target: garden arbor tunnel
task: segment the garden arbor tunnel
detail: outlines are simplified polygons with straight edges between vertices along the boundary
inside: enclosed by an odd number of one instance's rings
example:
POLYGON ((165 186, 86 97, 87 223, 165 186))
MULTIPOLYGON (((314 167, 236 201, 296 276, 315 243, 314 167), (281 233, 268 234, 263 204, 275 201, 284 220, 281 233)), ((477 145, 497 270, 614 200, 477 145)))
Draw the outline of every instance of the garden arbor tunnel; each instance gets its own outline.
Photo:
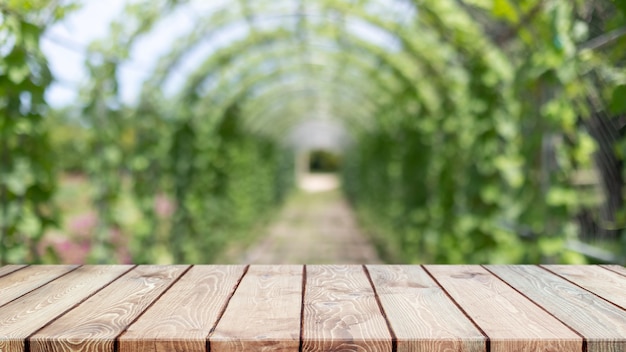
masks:
MULTIPOLYGON (((420 11, 422 21, 416 22, 417 4, 399 0, 391 4, 372 1, 369 5, 339 1, 299 2, 242 1, 235 4, 224 2, 222 7, 212 5, 208 15, 195 14, 200 24, 189 34, 178 40, 179 45, 162 59, 146 87, 160 87, 189 63, 186 57, 192 56, 201 63, 189 73, 187 81, 179 91, 180 100, 192 106, 210 106, 211 113, 218 116, 235 103, 243 108, 247 126, 264 134, 279 136, 301 119, 320 118, 336 119, 356 130, 376 129, 383 112, 411 113, 417 117, 422 109, 433 115, 440 112, 443 102, 453 100, 459 85, 468 84, 466 67, 458 68, 454 51, 461 51, 464 57, 475 55, 487 65, 504 64, 504 58, 489 54, 489 43, 479 35, 480 31, 455 2, 434 2, 420 11), (445 26, 446 17, 450 17, 466 26, 455 30, 445 26), (445 38, 453 34, 458 37, 466 36, 467 43, 450 42, 445 38), (226 43, 213 44, 213 39, 221 36, 231 39, 226 43), (207 51, 206 58, 198 60, 198 51, 207 51), (400 103, 399 98, 411 102, 409 109, 400 103), (203 50, 212 45, 212 50, 203 50)), ((193 3, 179 5, 182 11, 198 11, 193 3)), ((175 2, 162 5, 176 8, 175 2)))
MULTIPOLYGON (((382 234, 381 248, 399 261, 459 262, 536 261, 557 253, 552 248, 572 234, 570 220, 576 207, 566 173, 591 165, 590 137, 576 119, 603 110, 602 97, 587 75, 603 66, 594 52, 581 50, 578 43, 586 38, 578 2, 554 0, 498 1, 484 0, 275 0, 203 1, 160 0, 131 3, 123 20, 113 25, 110 37, 93 47, 102 54, 88 59, 94 84, 88 88, 92 100, 87 109, 95 126, 106 129, 115 109, 116 84, 129 53, 141 49, 142 41, 169 27, 177 36, 170 49, 154 64, 131 113, 135 131, 133 171, 140 183, 137 194, 151 195, 155 189, 167 189, 179 204, 172 231, 194 238, 205 228, 220 228, 219 222, 202 215, 223 212, 247 227, 255 209, 281 197, 291 171, 289 151, 312 145, 333 125, 330 145, 339 146, 344 154, 345 191, 363 218, 382 234), (526 244, 518 234, 525 231, 542 236, 526 244), (230 205, 206 199, 223 191, 230 205), (266 190, 253 197, 240 194, 266 190), (590 106, 588 96, 599 98, 590 106), (177 27, 182 21, 191 25, 177 27), (546 148, 554 152, 546 157, 546 148)), ((221 240, 215 235, 203 246, 176 246, 175 259, 189 258, 189 252, 210 248, 221 240)))

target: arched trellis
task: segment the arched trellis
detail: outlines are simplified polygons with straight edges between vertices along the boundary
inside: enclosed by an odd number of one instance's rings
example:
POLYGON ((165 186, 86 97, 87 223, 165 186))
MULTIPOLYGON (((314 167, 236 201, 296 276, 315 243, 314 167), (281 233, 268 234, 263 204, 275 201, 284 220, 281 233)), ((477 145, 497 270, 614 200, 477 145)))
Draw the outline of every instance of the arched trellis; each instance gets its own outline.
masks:
MULTIPOLYGON (((220 63, 225 62, 232 64, 232 60, 225 60, 220 57, 209 59, 210 64, 199 69, 197 76, 203 79, 192 83, 183 90, 188 93, 183 93, 182 96, 189 97, 190 93, 196 91, 198 86, 201 86, 206 78, 203 74, 205 72, 221 72, 228 69, 229 65, 216 67, 212 65, 214 61, 220 63)), ((396 69, 392 71, 397 75, 401 77, 404 82, 404 90, 413 90, 421 86, 428 85, 426 81, 414 83, 415 82, 408 78, 401 72, 396 69)), ((218 96, 224 92, 235 92, 240 88, 230 88, 220 85, 216 85, 215 91, 220 93, 212 95, 210 91, 204 94, 210 97, 218 96)), ((272 75, 268 75, 263 71, 258 79, 253 79, 261 82, 257 86, 262 86, 264 81, 268 81, 276 78, 272 75)), ((250 49, 253 43, 244 42, 234 48, 227 51, 240 52, 239 47, 250 49)), ((248 69, 243 68, 235 71, 245 74, 253 68, 260 65, 249 65, 248 69)), ((371 67, 366 71, 369 73, 379 73, 375 70, 380 68, 380 64, 376 67, 371 67)), ((248 86, 244 83, 234 80, 238 86, 245 88, 248 86)), ((393 91, 386 90, 379 91, 385 95, 393 94, 393 91)), ((271 51, 274 48, 265 44, 260 46, 271 51)), ((383 61, 385 56, 381 56, 380 61, 387 65, 392 65, 383 61)), ((350 62, 354 61, 348 56, 346 62, 350 62)), ((375 79, 369 83, 376 83, 375 76, 369 76, 375 79)), ((353 90, 358 89, 358 85, 353 85, 353 90)), ((244 60, 244 65, 247 63, 244 60)), ((426 87, 426 89, 433 89, 426 87)), ((419 101, 424 99, 417 99, 419 101)), ((271 36, 267 38, 273 38, 271 36)), ((228 101, 229 99, 224 100, 228 101)))
MULTIPOLYGON (((449 43, 439 42, 437 46, 422 45, 426 43, 435 43, 436 36, 444 36, 450 26, 443 26, 447 17, 455 16, 457 22, 464 21, 463 26, 469 26, 467 18, 458 19, 464 12, 450 1, 445 6, 435 2, 418 2, 421 22, 434 23, 433 27, 427 26, 412 27, 413 31, 419 30, 420 38, 411 37, 409 30, 402 30, 398 23, 390 23, 365 11, 358 6, 335 1, 325 1, 320 4, 321 16, 326 22, 337 22, 341 30, 335 30, 333 39, 340 43, 340 50, 346 52, 345 40, 348 35, 343 22, 348 15, 359 19, 397 39, 403 46, 403 52, 409 55, 405 61, 415 65, 425 65, 426 74, 440 76, 435 82, 442 82, 441 86, 448 90, 455 87, 443 79, 446 72, 456 69, 446 59, 442 60, 446 55, 440 54, 449 43), (340 14, 340 21, 331 13, 340 14), (435 36, 429 33, 435 27, 435 36), (432 38, 428 42, 424 38, 432 38)), ((201 25, 184 38, 176 42, 181 43, 162 59, 149 83, 149 87, 160 86, 183 60, 186 53, 193 49, 198 43, 205 42, 212 37, 217 36, 225 29, 244 23, 252 29, 248 39, 224 48, 225 53, 211 53, 210 57, 218 64, 204 64, 190 77, 204 75, 203 71, 219 71, 235 57, 246 57, 246 52, 255 47, 263 47, 265 41, 283 41, 292 37, 288 31, 267 35, 254 28, 247 3, 243 0, 240 4, 243 13, 233 10, 233 6, 226 6, 214 10, 212 16, 202 21, 201 25), (241 46, 250 46, 241 51, 241 46)), ((423 83, 401 72, 408 66, 395 63, 393 58, 383 57, 385 51, 363 41, 352 40, 349 46, 356 47, 366 56, 376 56, 403 81, 406 87, 423 83)), ((125 45, 132 46, 132 38, 136 38, 147 31, 156 22, 154 14, 159 11, 152 11, 150 16, 143 16, 125 45)), ((272 15, 270 10, 269 14, 260 16, 299 16, 303 23, 310 14, 296 13, 280 13, 272 15)), ((161 3, 162 9, 171 9, 177 6, 186 6, 185 2, 168 2, 161 3)), ((466 42, 461 45, 453 41, 452 49, 469 51, 466 42)), ((484 39, 479 46, 474 40, 471 46, 481 48, 486 46, 484 39)), ((189 90, 182 89, 182 96, 188 95, 189 90)), ((255 4, 255 12, 264 6, 255 4)), ((438 91, 438 95, 444 97, 450 96, 438 91)), ((474 27, 471 34, 478 34, 474 27)), ((313 28, 306 28, 310 32, 314 32, 313 28)), ((430 107, 440 105, 441 104, 437 102, 430 107)), ((301 3, 298 10, 306 5, 301 3)), ((480 34, 474 37, 480 39, 480 34)), ((255 13, 255 18, 260 17, 255 13)))
MULTIPOLYGON (((242 128, 256 138, 274 140, 316 112, 328 112, 334 119, 357 125, 357 140, 355 173, 367 180, 350 190, 354 200, 366 205, 389 204, 389 212, 380 212, 428 233, 437 232, 442 243, 460 243, 479 260, 486 258, 499 240, 516 245, 510 230, 500 230, 498 223, 523 223, 534 209, 544 209, 537 223, 556 213, 561 204, 539 207, 530 205, 548 197, 535 190, 541 166, 534 164, 538 144, 524 141, 538 129, 542 133, 555 133, 556 126, 536 128, 545 113, 542 106, 556 97, 568 95, 565 88, 545 98, 516 102, 514 95, 523 90, 524 78, 542 85, 544 81, 523 70, 523 59, 507 59, 507 48, 499 47, 471 17, 467 6, 453 0, 405 1, 410 14, 401 20, 393 16, 381 16, 370 9, 375 0, 358 2, 337 0, 276 2, 242 0, 193 17, 199 21, 192 31, 181 35, 170 52, 161 58, 144 86, 142 97, 159 96, 158 89, 175 77, 183 76, 184 82, 173 96, 161 96, 169 106, 160 112, 156 103, 149 118, 160 120, 172 119, 178 133, 171 142, 182 149, 188 143, 195 159, 212 145, 206 140, 197 151, 193 145, 203 133, 208 141, 216 135, 238 147, 246 148, 219 134, 229 129, 229 120, 243 122, 242 128), (371 188, 371 180, 384 181, 392 190, 370 196, 358 190, 371 188), (505 206, 519 196, 521 210, 507 210, 505 206), (537 104, 536 116, 526 117, 532 104, 537 104), (379 158, 380 168, 363 167, 375 163, 373 155, 379 158), (485 247, 467 242, 467 238, 474 238, 485 247), (521 170, 525 167, 533 171, 527 177, 521 170), (381 43, 375 36, 382 36, 388 43, 381 43), (413 183, 424 183, 425 187, 415 187, 413 183), (325 63, 316 65, 316 56, 325 63)), ((537 18, 507 19, 522 32, 525 26, 537 25, 552 26, 552 20, 569 5, 550 0, 537 18)), ((114 40, 121 52, 132 50, 135 39, 148 32, 156 22, 152 16, 143 21, 139 15, 126 40, 114 40)), ((417 244, 433 251, 435 260, 441 260, 432 236, 415 235, 409 226, 399 240, 409 248, 417 244)), ((163 2, 153 8, 193 9, 193 2, 163 2)), ((518 50, 541 47, 520 40, 518 50)), ((565 180, 550 180, 556 187, 567 188, 565 180)), ((559 69, 553 62, 540 69, 547 71, 559 69)), ((515 11, 533 9, 531 0, 515 11)), ((152 99, 139 101, 140 107, 152 104, 152 99)), ((570 39, 562 28, 556 37, 570 39)), ((207 157, 197 163, 212 164, 207 157)), ((218 148, 225 153, 225 141, 218 148)), ((574 156, 564 148, 567 158, 574 156)), ((542 43, 546 48, 555 43, 542 43)), ((523 98, 532 98, 532 91, 523 98)))
MULTIPOLYGON (((251 34, 248 41, 241 41, 242 45, 232 45, 225 55, 215 54, 211 56, 216 61, 223 63, 229 63, 231 57, 236 56, 241 57, 245 57, 245 53, 239 49, 243 46, 249 46, 249 44, 255 44, 262 47, 265 40, 284 40, 290 38, 292 34, 285 31, 280 32, 281 35, 275 35, 273 39, 271 36, 263 36, 259 37, 258 31, 251 34), (229 56, 228 51, 232 52, 229 56)), ((169 63, 163 63, 159 66, 171 67, 175 67, 177 62, 181 60, 181 54, 175 54, 175 50, 170 57, 169 63)), ((418 55, 427 51, 420 52, 413 49, 414 64, 418 65, 422 62, 428 62, 433 60, 424 60, 423 55, 418 55)), ((183 40, 189 46, 191 42, 196 42, 199 40, 193 38, 204 38, 206 37, 201 30, 189 36, 193 39, 183 40)), ((379 22, 369 21, 392 34, 397 27, 391 29, 391 26, 381 27, 386 24, 379 22)), ((361 45, 360 48, 366 51, 365 55, 376 55, 376 52, 366 45, 361 45)), ((225 27, 231 27, 233 23, 223 19, 224 17, 221 12, 217 17, 223 20, 220 23, 225 27)), ((200 69, 200 71, 219 71, 220 67, 213 67, 209 64, 200 69)), ((331 10, 340 11, 353 10, 349 8, 341 8, 335 7, 331 10)), ((415 82, 413 78, 406 80, 407 86, 413 85, 415 82)), ((403 69, 392 63, 391 67, 397 71, 403 69)), ((442 71, 434 72, 431 67, 430 74, 435 73, 439 75, 443 75, 442 71)), ((219 32, 220 25, 213 29, 212 34, 219 32)), ((404 43, 410 42, 405 38, 403 38, 404 43)), ((161 72, 174 71, 176 70, 165 70, 161 72)), ((156 82, 153 82, 149 85, 154 86, 156 82)), ((366 14, 361 14, 367 19, 366 14)), ((211 23, 210 19, 205 23, 211 23)), ((244 22, 249 24, 249 20, 244 22)), ((431 47, 430 52, 434 51, 431 47)), ((246 51, 251 48, 245 48, 246 51)), ((237 19, 232 20, 236 21, 237 19)))
MULTIPOLYGON (((281 78, 300 73, 306 80, 307 74, 302 72, 302 64, 296 62, 288 66, 282 66, 274 72, 255 72, 255 68, 260 65, 248 65, 247 70, 244 66, 241 70, 233 70, 238 73, 235 79, 227 80, 225 84, 217 84, 213 90, 216 93, 210 92, 204 93, 208 97, 207 104, 221 104, 210 97, 220 96, 220 92, 227 92, 232 95, 221 99, 223 106, 228 106, 230 102, 246 96, 255 91, 257 95, 263 91, 259 89, 282 85, 281 78)), ((391 101, 395 90, 387 89, 383 92, 378 91, 374 88, 369 89, 365 88, 359 88, 358 85, 370 77, 372 82, 377 81, 375 76, 361 77, 355 76, 352 81, 340 78, 347 74, 344 73, 338 77, 328 76, 324 85, 331 87, 333 84, 344 87, 339 90, 348 91, 350 95, 358 96, 362 94, 362 98, 353 100, 358 105, 360 100, 364 104, 375 104, 380 109, 391 106, 380 106, 379 99, 391 101), (363 89, 370 90, 364 93, 363 89), (378 97, 376 93, 380 94, 378 97)), ((368 72, 374 74, 376 71, 376 67, 369 67, 368 72)), ((320 77, 316 77, 310 81, 313 84, 320 81, 320 77)), ((359 62, 351 59, 345 62, 359 64, 359 62)), ((334 71, 331 67, 328 75, 335 75, 334 71)), ((324 67, 321 71, 327 71, 330 69, 324 67)), ((256 96, 255 101, 263 100, 256 96)), ((366 116, 360 116, 364 119, 369 118, 366 116)), ((381 83, 380 86, 386 86, 381 83)), ((284 52, 280 51, 279 55, 284 52)), ((193 90, 198 88, 190 88, 193 90)))

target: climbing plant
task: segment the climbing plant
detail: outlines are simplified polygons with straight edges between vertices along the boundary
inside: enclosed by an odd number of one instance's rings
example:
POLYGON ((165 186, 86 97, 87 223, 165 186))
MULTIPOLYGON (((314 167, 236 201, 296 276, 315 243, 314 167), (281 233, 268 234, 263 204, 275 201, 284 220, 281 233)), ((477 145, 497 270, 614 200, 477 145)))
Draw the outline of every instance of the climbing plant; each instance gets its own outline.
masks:
MULTIPOLYGON (((109 35, 87 47, 88 82, 81 91, 80 122, 86 130, 83 170, 95 190, 92 199, 99 223, 93 233, 91 261, 111 262, 115 234, 126 230, 134 262, 209 262, 234 238, 242 238, 278 205, 290 188, 293 169, 288 134, 301 123, 311 120, 330 120, 343 125, 348 133, 342 158, 344 189, 363 223, 391 262, 580 262, 584 258, 564 248, 585 230, 573 220, 590 210, 603 212, 593 223, 625 242, 623 197, 625 88, 624 59, 626 8, 618 0, 415 0, 223 1, 129 1, 124 13, 110 25, 109 35), (140 69, 146 78, 135 102, 120 98, 125 73, 143 42, 161 36, 163 25, 176 33, 168 51, 140 69), (603 204, 584 198, 572 175, 597 168, 607 199, 603 204), (125 228, 118 207, 124 190, 131 191, 142 220, 138 226, 125 228), (171 22, 193 24, 180 29, 171 22)), ((37 257, 35 248, 53 217, 48 205, 55 185, 45 128, 35 129, 48 111, 42 95, 51 78, 34 42, 45 26, 31 24, 52 8, 45 1, 4 4, 2 30, 8 42, 2 48, 1 86, 11 93, 4 97, 1 182, 3 262, 37 257)))
POLYGON ((42 250, 39 245, 47 229, 56 224, 57 215, 50 201, 56 186, 55 165, 51 152, 48 133, 44 119, 49 110, 43 94, 52 80, 46 60, 40 49, 40 38, 48 25, 61 19, 73 6, 66 2, 55 2, 43 0, 29 1, 0 1, 0 263, 26 261, 37 262, 42 259, 42 250))
MULTIPOLYGON (((584 6, 563 2, 531 1, 515 4, 504 1, 484 1, 475 4, 499 21, 513 43, 501 43, 502 38, 495 36, 498 52, 509 57, 510 65, 488 57, 489 49, 476 45, 463 48, 466 68, 470 74, 466 100, 449 101, 440 124, 425 136, 410 127, 401 127, 390 133, 381 130, 365 136, 347 159, 353 163, 347 170, 345 181, 352 184, 348 190, 355 204, 362 209, 369 225, 385 235, 379 240, 391 255, 392 260, 449 262, 574 261, 582 259, 563 249, 567 240, 577 236, 571 220, 583 205, 569 177, 577 170, 592 167, 595 142, 585 124, 594 109, 604 111, 624 96, 600 97, 602 88, 590 81, 590 75, 607 63, 584 48, 588 39, 587 24, 577 16, 584 6), (376 184, 389 185, 375 192, 376 184), (595 105, 589 106, 589 99, 594 99, 595 105)), ((426 118, 423 111, 417 118, 426 118)))

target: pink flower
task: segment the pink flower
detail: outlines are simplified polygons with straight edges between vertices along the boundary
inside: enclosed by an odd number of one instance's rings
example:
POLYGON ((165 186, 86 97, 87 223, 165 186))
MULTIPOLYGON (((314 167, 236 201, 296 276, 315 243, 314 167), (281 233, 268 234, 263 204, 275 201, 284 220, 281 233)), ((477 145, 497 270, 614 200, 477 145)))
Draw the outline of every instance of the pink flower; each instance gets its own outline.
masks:
POLYGON ((91 211, 70 218, 68 225, 68 232, 74 235, 82 237, 88 236, 92 233, 95 228, 97 224, 98 218, 95 212, 91 211))
POLYGON ((167 218, 171 217, 175 210, 175 205, 170 198, 163 194, 158 194, 155 198, 154 206, 155 212, 159 217, 163 218, 167 218))
POLYGON ((61 239, 54 242, 54 247, 56 251, 59 256, 62 263, 67 264, 83 264, 85 263, 90 250, 90 244, 85 241, 80 244, 73 242, 68 239, 61 239))

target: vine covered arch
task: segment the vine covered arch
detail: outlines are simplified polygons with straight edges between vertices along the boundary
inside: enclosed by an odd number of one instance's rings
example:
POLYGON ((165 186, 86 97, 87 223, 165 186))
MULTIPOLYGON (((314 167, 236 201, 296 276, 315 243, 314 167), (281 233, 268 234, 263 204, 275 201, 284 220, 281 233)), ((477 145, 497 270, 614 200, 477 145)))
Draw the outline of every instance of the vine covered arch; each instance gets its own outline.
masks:
MULTIPOLYGON (((141 250, 148 247, 167 254, 164 261, 209 261, 233 235, 251 228, 265 210, 279 203, 290 186, 293 157, 284 135, 309 120, 333 121, 348 131, 343 170, 345 192, 389 260, 403 262, 582 261, 581 257, 562 249, 579 238, 581 229, 572 221, 581 213, 604 205, 583 200, 571 176, 596 167, 598 153, 610 155, 612 164, 601 169, 605 186, 620 193, 623 185, 623 132, 618 127, 610 144, 598 143, 598 126, 608 121, 616 125, 626 109, 620 99, 626 79, 621 53, 625 7, 611 0, 582 1, 546 0, 318 0, 252 1, 136 0, 128 3, 121 20, 111 24, 110 36, 91 45, 87 61, 91 81, 83 90, 82 123, 100 132, 91 135, 88 150, 103 157, 86 168, 98 190, 93 197, 101 219, 92 260, 107 261, 110 229, 119 225, 109 206, 118 200, 123 174, 131 177, 135 196, 150 226, 135 230, 132 252, 135 261, 154 261, 159 255, 141 250), (174 17, 190 25, 171 29, 178 34, 169 51, 144 70, 147 77, 134 104, 121 102, 119 86, 124 83, 123 71, 145 39, 155 35, 174 17), (171 221, 164 227, 152 205, 158 194, 168 195, 177 207, 171 221), (120 144, 120 135, 132 135, 127 144, 120 144), (601 25, 607 33, 593 32, 601 25)), ((621 238, 623 203, 609 196, 601 216, 595 220, 611 237, 621 238)), ((3 18, 19 18, 22 24, 33 22, 25 9, 14 4, 2 9, 3 18)), ((20 209, 39 222, 47 221, 35 202, 20 209)), ((18 239, 26 230, 4 228, 3 244, 18 239)), ((5 183, 2 197, 20 197, 5 183)), ((32 82, 39 81, 38 70, 32 69, 32 82)), ((55 7, 42 0, 41 11, 55 7)))

